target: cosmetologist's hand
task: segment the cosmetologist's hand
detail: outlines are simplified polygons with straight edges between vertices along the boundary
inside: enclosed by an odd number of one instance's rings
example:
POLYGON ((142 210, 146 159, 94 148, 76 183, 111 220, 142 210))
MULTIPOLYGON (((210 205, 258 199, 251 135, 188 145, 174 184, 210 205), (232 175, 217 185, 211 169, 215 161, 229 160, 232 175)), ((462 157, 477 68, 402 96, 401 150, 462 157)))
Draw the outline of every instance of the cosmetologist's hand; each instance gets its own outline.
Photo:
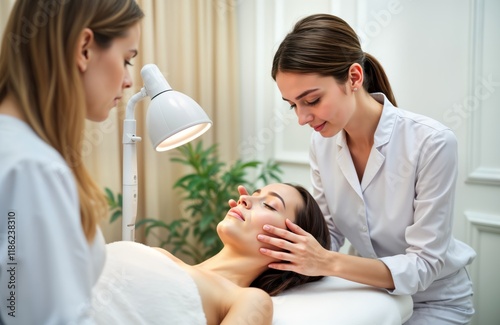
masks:
MULTIPOLYGON (((248 192, 244 186, 240 185, 238 187, 238 191, 240 195, 248 195, 248 192)), ((237 206, 237 201, 233 199, 230 199, 228 202, 230 207, 232 208, 237 206)))
POLYGON ((311 276, 321 276, 327 274, 329 255, 329 251, 323 248, 313 236, 288 219, 286 219, 286 225, 291 231, 274 227, 270 225, 264 225, 263 229, 268 233, 280 238, 276 238, 263 234, 258 235, 258 240, 263 243, 271 244, 280 250, 274 250, 263 248, 260 249, 260 253, 288 263, 277 262, 269 264, 269 267, 275 269, 293 271, 300 274, 311 276))

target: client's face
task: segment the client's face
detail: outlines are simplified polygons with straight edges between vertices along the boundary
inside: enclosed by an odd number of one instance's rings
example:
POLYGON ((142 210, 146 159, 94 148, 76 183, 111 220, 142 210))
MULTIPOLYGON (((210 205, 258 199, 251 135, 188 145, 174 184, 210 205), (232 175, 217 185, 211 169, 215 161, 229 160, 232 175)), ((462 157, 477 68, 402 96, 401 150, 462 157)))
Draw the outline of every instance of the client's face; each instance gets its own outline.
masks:
POLYGON ((294 187, 284 184, 277 183, 268 185, 250 195, 241 196, 236 207, 229 210, 226 216, 218 225, 218 233, 224 243, 229 244, 245 245, 246 247, 256 249, 265 245, 257 241, 257 235, 263 233, 263 226, 267 224, 286 229, 285 221, 287 218, 294 222, 296 211, 303 206, 303 200, 300 194, 294 187))

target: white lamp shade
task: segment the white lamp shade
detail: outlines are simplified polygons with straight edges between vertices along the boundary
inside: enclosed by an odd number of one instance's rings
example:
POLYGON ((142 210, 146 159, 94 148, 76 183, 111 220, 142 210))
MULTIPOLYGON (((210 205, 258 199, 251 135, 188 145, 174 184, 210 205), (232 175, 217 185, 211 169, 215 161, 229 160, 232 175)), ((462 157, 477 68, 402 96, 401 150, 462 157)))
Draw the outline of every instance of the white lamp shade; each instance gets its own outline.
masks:
POLYGON ((153 147, 158 151, 165 151, 182 145, 196 138, 208 130, 211 126, 212 122, 202 108, 191 98, 179 92, 173 90, 169 90, 159 94, 152 99, 147 112, 147 127, 153 147))
POLYGON ((154 148, 158 151, 165 151, 182 145, 196 138, 208 130, 212 123, 208 116, 200 106, 191 98, 183 94, 172 89, 156 65, 152 64, 147 64, 141 70, 141 75, 144 81, 147 94, 152 99, 147 112, 147 127, 150 138, 154 148))

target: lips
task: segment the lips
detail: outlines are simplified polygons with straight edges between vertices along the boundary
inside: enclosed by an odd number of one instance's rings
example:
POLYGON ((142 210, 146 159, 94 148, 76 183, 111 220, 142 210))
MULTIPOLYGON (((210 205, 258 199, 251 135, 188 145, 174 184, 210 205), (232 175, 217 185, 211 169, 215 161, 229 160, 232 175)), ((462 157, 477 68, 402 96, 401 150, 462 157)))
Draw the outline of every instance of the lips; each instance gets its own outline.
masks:
POLYGON ((235 208, 233 208, 229 210, 228 215, 234 217, 243 221, 245 221, 245 219, 241 212, 237 209, 235 208))
POLYGON ((315 131, 320 132, 323 128, 325 126, 326 122, 324 122, 321 124, 313 127, 315 131))

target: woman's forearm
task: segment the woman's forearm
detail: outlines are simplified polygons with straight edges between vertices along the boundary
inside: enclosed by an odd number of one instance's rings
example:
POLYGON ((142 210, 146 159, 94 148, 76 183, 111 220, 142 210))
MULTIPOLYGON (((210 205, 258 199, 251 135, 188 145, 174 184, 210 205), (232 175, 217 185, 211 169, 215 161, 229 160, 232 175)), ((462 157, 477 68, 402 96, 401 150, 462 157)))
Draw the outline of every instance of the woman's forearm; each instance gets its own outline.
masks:
POLYGON ((330 251, 330 255, 326 273, 329 275, 360 283, 390 290, 394 289, 394 282, 389 269, 383 262, 377 259, 373 259, 349 255, 336 252, 330 251))

